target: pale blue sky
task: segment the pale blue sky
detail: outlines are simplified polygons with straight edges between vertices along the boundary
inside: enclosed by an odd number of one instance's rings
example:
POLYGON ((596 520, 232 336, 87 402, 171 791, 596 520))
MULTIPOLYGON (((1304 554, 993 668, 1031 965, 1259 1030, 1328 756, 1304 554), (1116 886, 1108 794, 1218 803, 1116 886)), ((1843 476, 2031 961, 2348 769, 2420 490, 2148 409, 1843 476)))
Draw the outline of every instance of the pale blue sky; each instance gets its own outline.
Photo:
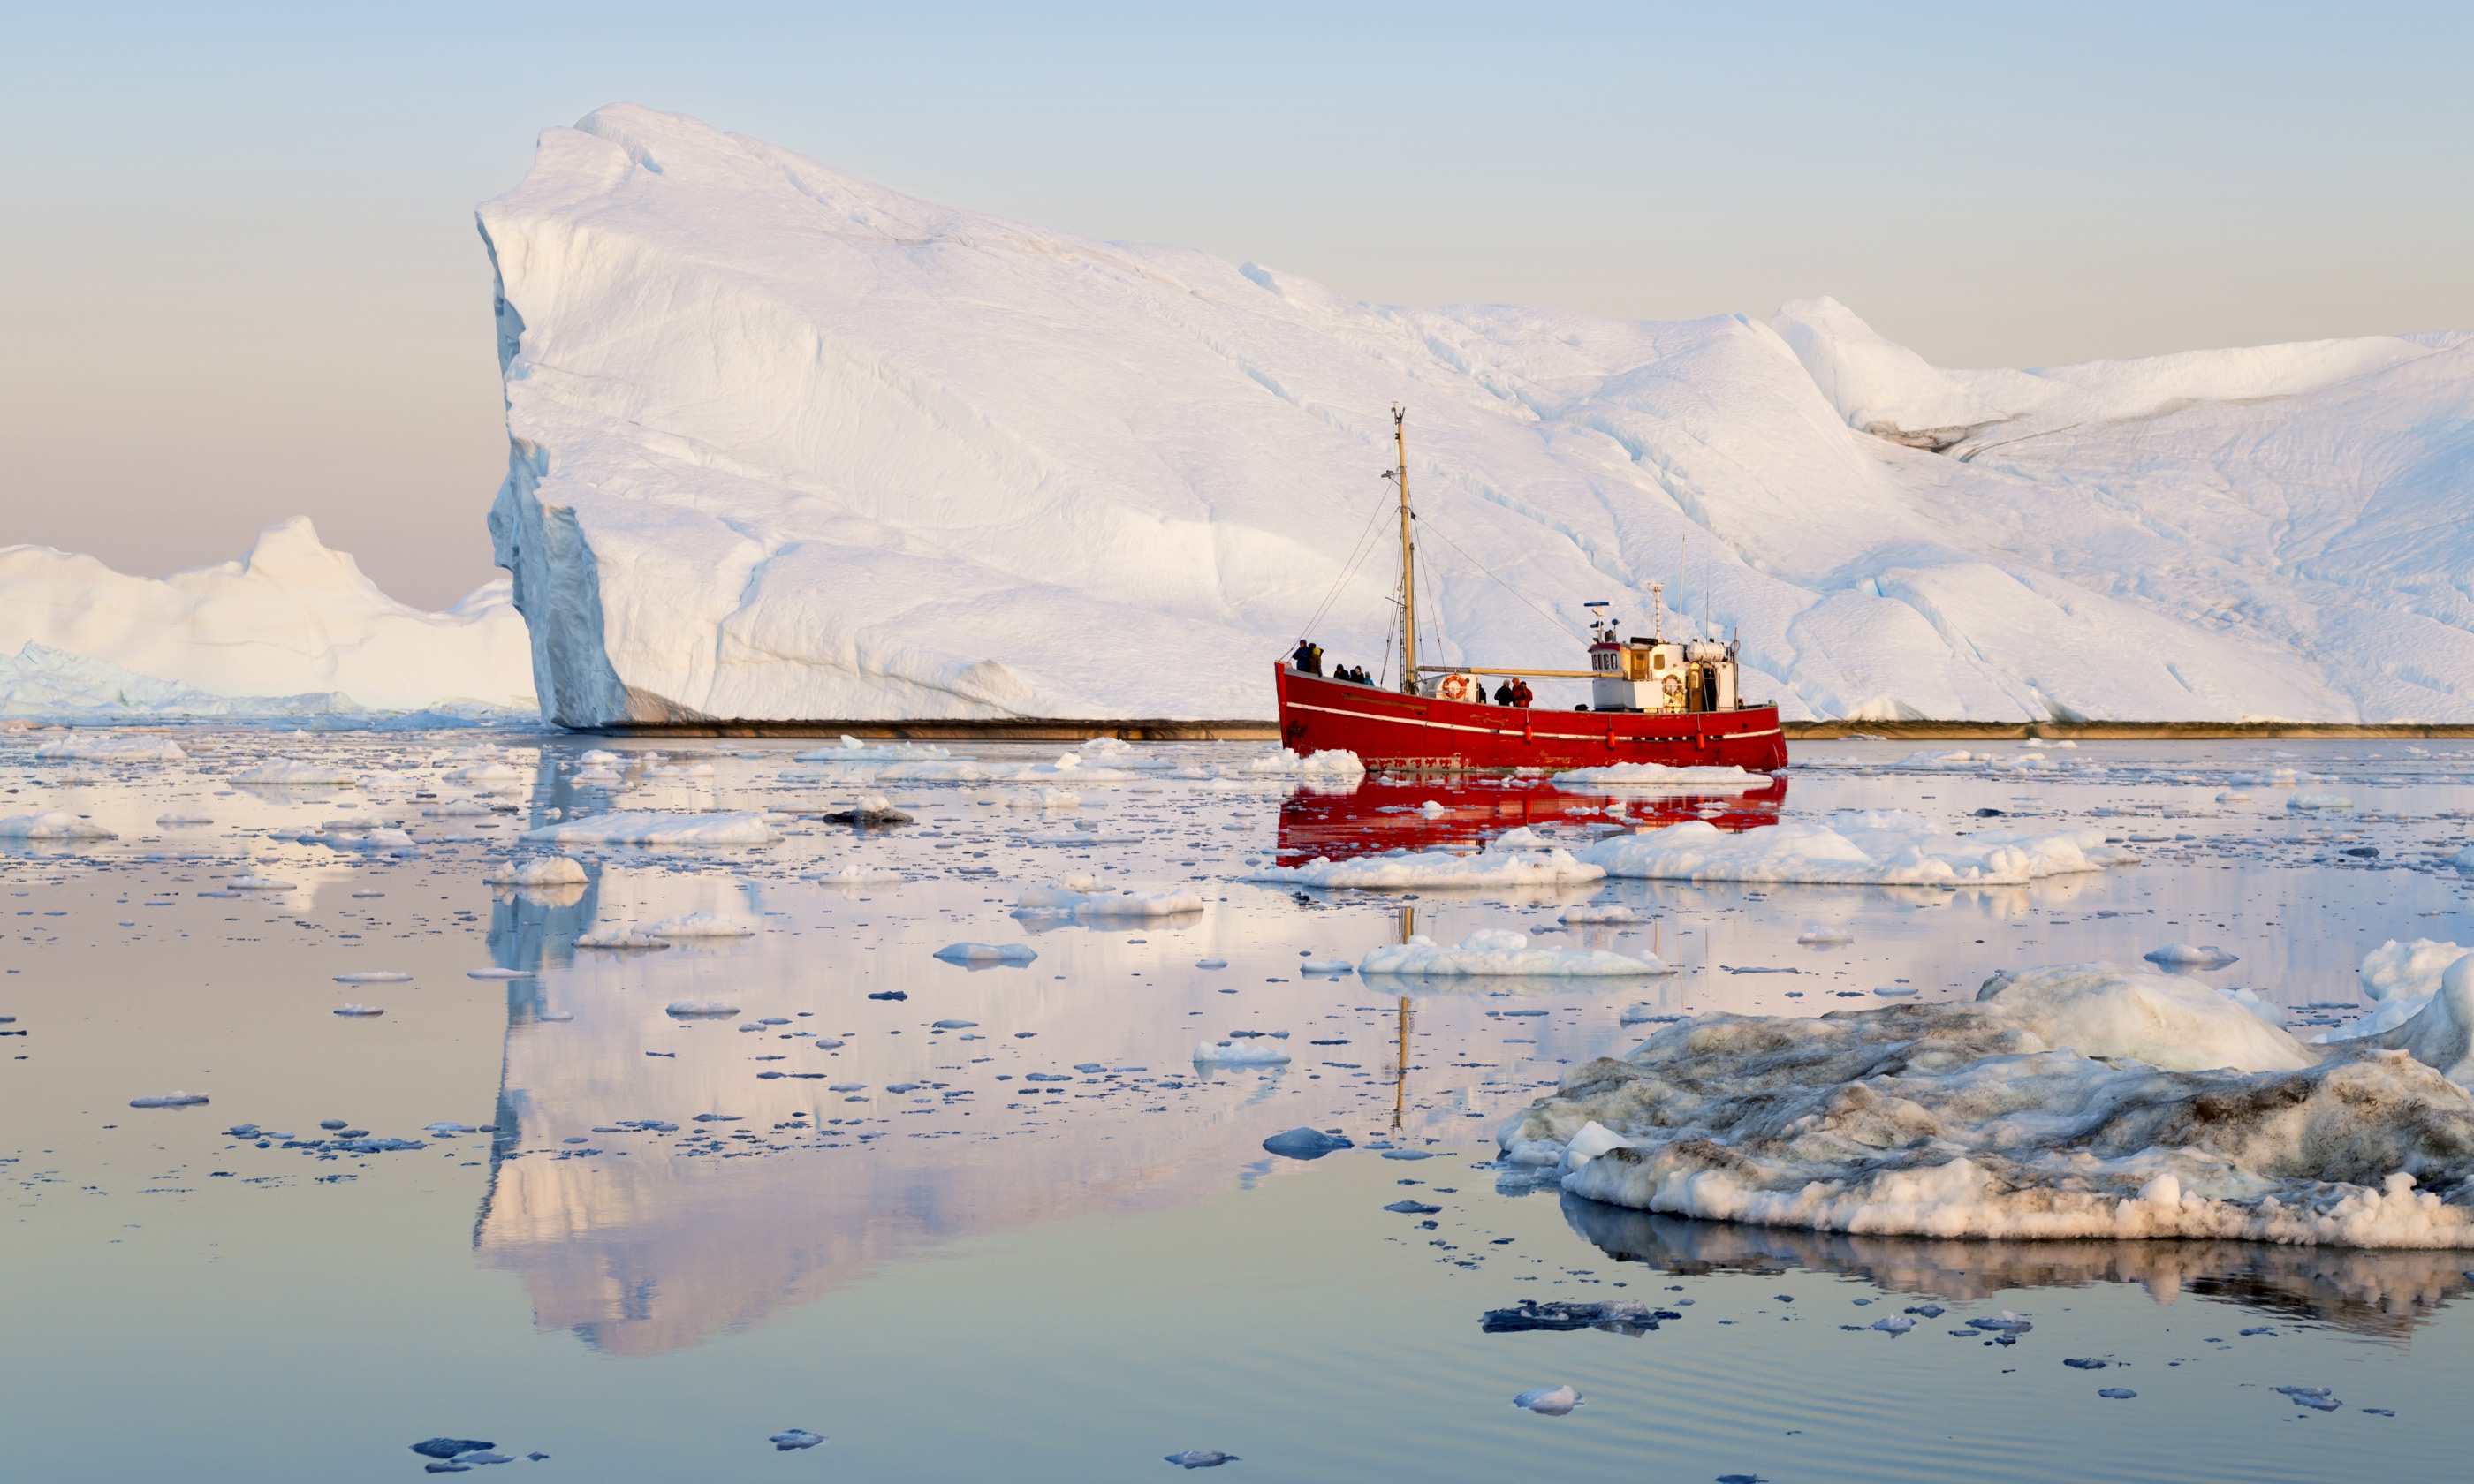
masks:
POLYGON ((470 209, 521 176, 537 131, 619 98, 701 116, 926 197, 1092 235, 1173 242, 1277 266, 1382 301, 1515 300, 1638 318, 1767 311, 1783 298, 1826 292, 1943 365, 2042 364, 2219 345, 2474 325, 2474 7, 2431 5, 936 6, 593 5, 0 5, 0 541, 48 541, 150 574, 238 555, 259 524, 302 512, 400 597, 442 604, 490 574, 482 518, 503 462, 487 277, 470 209))

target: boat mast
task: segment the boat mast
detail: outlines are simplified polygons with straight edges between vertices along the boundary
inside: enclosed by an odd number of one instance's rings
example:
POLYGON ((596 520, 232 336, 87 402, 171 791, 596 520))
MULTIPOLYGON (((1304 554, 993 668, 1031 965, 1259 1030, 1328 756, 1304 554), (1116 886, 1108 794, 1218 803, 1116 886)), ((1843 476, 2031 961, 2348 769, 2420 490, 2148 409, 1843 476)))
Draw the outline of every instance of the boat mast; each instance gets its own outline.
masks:
POLYGON ((1403 657, 1402 692, 1416 694, 1419 672, 1415 641, 1414 544, 1409 485, 1405 457, 1404 409, 1396 402, 1393 408, 1397 457, 1396 469, 1386 474, 1396 482, 1399 506, 1400 540, 1401 643, 1403 657))

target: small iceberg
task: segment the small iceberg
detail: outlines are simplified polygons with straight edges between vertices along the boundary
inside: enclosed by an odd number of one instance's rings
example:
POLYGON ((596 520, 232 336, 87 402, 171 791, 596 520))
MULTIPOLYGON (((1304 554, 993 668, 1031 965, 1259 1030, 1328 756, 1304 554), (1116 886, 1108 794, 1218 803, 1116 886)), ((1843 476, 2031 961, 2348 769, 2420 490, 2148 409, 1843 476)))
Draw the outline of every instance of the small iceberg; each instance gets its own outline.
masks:
POLYGON ((176 1108, 206 1105, 210 1101, 206 1095, 176 1090, 170 1093, 134 1098, 130 1101, 129 1106, 134 1109, 176 1108))
POLYGON ((488 878, 491 884, 533 888, 587 884, 588 876, 583 866, 570 856, 537 856, 519 862, 502 863, 488 878))
POLYGON ((1565 1416, 1584 1402, 1584 1397, 1568 1383, 1558 1387, 1534 1389, 1520 1394, 1514 1399, 1514 1407, 1547 1416, 1565 1416))
POLYGON ((727 1018, 741 1014, 740 1007, 720 1000, 709 999, 682 999, 670 1002, 666 1008, 666 1014, 677 1018, 727 1018))
POLYGON ((2159 947, 2142 955, 2145 960, 2169 969, 2217 969, 2238 962, 2239 956, 2217 945, 2198 946, 2175 942, 2159 947))
POLYGON ((1200 1065, 1285 1065, 1291 1059, 1285 1050, 1274 1044, 1266 1044, 1256 1039, 1204 1042, 1196 1048, 1192 1060, 1200 1065))
POLYGON ((1028 945, 1010 944, 1002 945, 963 942, 950 944, 934 951, 933 957, 947 962, 969 967, 1022 966, 1033 962, 1039 955, 1028 945))
POLYGON ((1381 945, 1369 950, 1358 964, 1361 974, 1595 977, 1662 975, 1678 971, 1654 956, 1635 957, 1604 950, 1570 950, 1531 947, 1526 934, 1501 930, 1480 930, 1455 945, 1439 945, 1425 935, 1414 935, 1406 944, 1381 945))

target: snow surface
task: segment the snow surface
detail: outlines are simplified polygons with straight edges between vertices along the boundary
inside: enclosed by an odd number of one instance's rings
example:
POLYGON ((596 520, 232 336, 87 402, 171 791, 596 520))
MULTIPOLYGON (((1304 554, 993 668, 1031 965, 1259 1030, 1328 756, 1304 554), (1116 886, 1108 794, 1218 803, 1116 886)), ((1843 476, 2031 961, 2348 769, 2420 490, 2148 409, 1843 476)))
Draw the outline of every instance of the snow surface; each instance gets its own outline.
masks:
POLYGON ((486 585, 445 612, 424 612, 388 597, 361 573, 351 556, 325 547, 308 519, 297 516, 263 529, 247 558, 152 580, 115 572, 95 559, 34 545, 0 546, 0 714, 73 717, 120 715, 217 716, 404 710, 464 704, 477 707, 533 710, 527 631, 504 578, 486 585))
POLYGON ((1956 835, 1904 810, 1837 812, 1820 824, 1784 823, 1730 833, 1699 820, 1602 839, 1580 851, 1579 859, 1617 877, 1809 884, 1857 884, 1935 887, 2023 884, 2030 880, 2135 863, 2136 855, 2105 845, 2101 829, 2038 834, 1993 829, 1956 835))
POLYGON ((2311 1050, 2193 980, 2080 964, 1995 977, 1973 1003, 1905 1005, 1807 1018, 1708 1014, 1659 1031, 1626 1059, 1598 1059, 1566 1071, 1558 1091, 1513 1116, 1497 1135, 1508 1161, 1564 1169, 1564 1189, 1609 1204, 1705 1218, 1859 1233, 1980 1237, 2213 1237, 2378 1247, 2474 1247, 2474 1098, 2423 1058, 2465 1057, 2465 1025, 2474 1023, 2474 969, 2457 973, 2468 1018, 2433 1021, 2408 1049, 2339 1053, 2315 1064, 2311 1050))
MULTIPOLYGON (((1271 664, 1341 579, 1355 533, 1387 498, 1391 403, 1409 406, 1412 475, 1429 529, 1428 658, 1574 666, 1586 599, 1614 597, 1626 621, 1646 623, 1649 581, 1743 640, 1747 693, 1798 716, 2474 721, 2474 529, 2456 516, 2474 461, 2474 333, 2449 332, 2204 351, 2034 371, 1935 369, 1827 299, 1793 301, 1771 317, 1637 323, 1512 305, 1408 309, 1364 304, 1277 270, 1168 247, 1103 243, 920 201, 698 121, 619 104, 543 134, 527 178, 477 212, 496 275, 511 459, 491 526, 525 614, 542 702, 558 721, 1039 715, 1268 716, 1271 664), (1482 554, 1526 599, 1481 575, 1450 547, 1482 554)), ((1390 576, 1373 561, 1343 584, 1316 635, 1337 659, 1381 662, 1390 576)), ((1547 682, 1540 701, 1565 706, 1578 686, 1547 682)))

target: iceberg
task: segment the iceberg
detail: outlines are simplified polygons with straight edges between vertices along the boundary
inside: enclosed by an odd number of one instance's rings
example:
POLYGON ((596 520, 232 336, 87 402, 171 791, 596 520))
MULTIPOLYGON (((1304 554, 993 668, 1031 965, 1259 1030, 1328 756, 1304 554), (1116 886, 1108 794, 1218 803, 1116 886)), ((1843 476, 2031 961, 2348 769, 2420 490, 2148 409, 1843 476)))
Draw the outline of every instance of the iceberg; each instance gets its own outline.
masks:
POLYGON ((485 709, 534 710, 528 634, 506 578, 489 583, 445 612, 425 612, 391 599, 362 574, 352 557, 325 546, 308 519, 297 516, 264 528, 246 558, 155 579, 122 575, 93 558, 33 545, 0 546, 0 714, 79 716, 97 714, 234 717, 421 709, 467 703, 485 709))
MULTIPOLYGON (((494 280, 510 457, 491 518, 546 712, 560 723, 982 717, 1262 718, 1272 710, 1268 670, 1328 596, 1317 637, 1337 658, 1377 664, 1391 618, 1380 562, 1350 571, 1347 537, 1385 500, 1392 403, 1408 405, 1424 520, 1463 550, 1516 554, 1523 599, 1476 571, 1438 571, 1428 595, 1434 662, 1569 656, 1585 598, 1611 596, 1637 621, 1690 537, 1692 609, 1739 637, 1751 692, 1795 718, 2474 720, 2474 605, 2455 577, 2474 562, 2474 533, 2455 511, 2474 456, 2474 333, 2386 335, 2016 371, 1934 368, 1828 298, 1684 323, 1628 322, 1516 305, 1408 308, 1363 303, 1289 273, 1171 247, 1101 242, 920 200, 697 120, 621 103, 542 133, 529 173, 476 212, 494 280)), ((1547 681, 1541 706, 1584 699, 1574 682, 1547 681)))

